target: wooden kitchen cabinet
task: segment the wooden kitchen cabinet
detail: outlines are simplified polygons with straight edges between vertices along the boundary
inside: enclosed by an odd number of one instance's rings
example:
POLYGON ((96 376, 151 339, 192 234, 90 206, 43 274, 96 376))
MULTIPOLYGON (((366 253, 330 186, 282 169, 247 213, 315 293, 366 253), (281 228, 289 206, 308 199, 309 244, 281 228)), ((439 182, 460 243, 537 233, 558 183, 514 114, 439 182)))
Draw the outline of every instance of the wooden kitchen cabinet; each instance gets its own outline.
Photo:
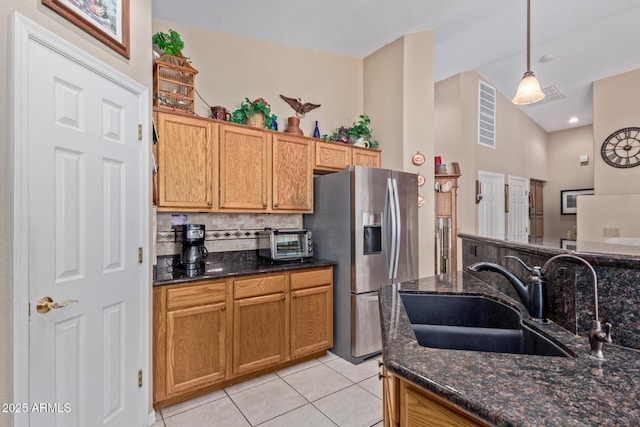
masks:
POLYGON ((217 204, 217 193, 214 192, 217 161, 216 157, 217 147, 218 125, 208 120, 190 116, 157 112, 157 119, 158 140, 157 145, 158 184, 157 203, 159 210, 186 210, 209 211, 217 204))
POLYGON ((286 134, 274 133, 272 137, 272 207, 274 211, 313 212, 313 142, 307 139, 286 134))
POLYGON ((333 270, 329 268, 321 268, 316 270, 300 272, 292 272, 290 277, 291 297, 290 303, 291 319, 291 357, 295 358, 333 347, 333 270))
POLYGON ((314 167, 316 170, 333 172, 342 170, 351 165, 351 146, 346 144, 326 142, 317 140, 315 143, 315 162, 314 167))
POLYGON ((197 285, 154 288, 154 338, 153 342, 154 368, 154 402, 161 401, 196 389, 223 381, 227 375, 226 368, 230 355, 229 327, 231 320, 227 302, 227 287, 225 281, 219 282, 207 282, 197 285))
POLYGON ((325 351, 333 346, 333 267, 328 266, 281 272, 240 276, 221 280, 159 286, 153 287, 153 390, 154 408, 159 409, 240 381, 322 355, 325 351))
POLYGON ((352 147, 352 165, 357 166, 364 166, 376 168, 380 167, 381 160, 381 156, 380 151, 375 151, 370 149, 364 148, 352 147))
POLYGON ((267 211, 271 202, 268 191, 271 186, 270 154, 269 135, 264 131, 244 126, 221 125, 219 135, 219 184, 220 210, 239 212, 254 212, 267 211))
POLYGON ((440 427, 489 427, 489 424, 433 393, 402 379, 389 374, 386 370, 383 370, 383 422, 384 426, 417 427, 429 426, 440 427))
POLYGON ((244 279, 234 280, 234 316, 233 351, 232 362, 234 375, 249 373, 265 367, 283 362, 288 359, 287 348, 289 344, 289 307, 287 303, 286 280, 284 273, 277 275, 268 275, 252 276, 244 279))

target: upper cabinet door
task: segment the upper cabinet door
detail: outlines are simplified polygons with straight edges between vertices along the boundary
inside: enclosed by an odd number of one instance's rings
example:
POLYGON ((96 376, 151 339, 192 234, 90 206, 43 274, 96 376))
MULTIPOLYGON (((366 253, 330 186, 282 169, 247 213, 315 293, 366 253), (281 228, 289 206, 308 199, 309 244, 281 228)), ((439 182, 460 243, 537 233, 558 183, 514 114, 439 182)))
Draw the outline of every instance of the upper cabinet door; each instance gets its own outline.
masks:
POLYGON ((227 125, 221 125, 220 132, 219 152, 220 208, 236 211, 268 211, 270 201, 268 191, 270 183, 269 153, 268 134, 263 131, 247 127, 227 125))
POLYGON ((213 185, 215 145, 217 134, 217 126, 206 120, 180 115, 158 113, 158 166, 159 170, 158 195, 158 207, 211 210, 215 205, 213 185))
POLYGON ((312 212, 313 208, 313 146, 310 140, 285 134, 273 134, 273 200, 272 207, 273 211, 283 211, 312 212))
POLYGON ((378 168, 380 167, 380 162, 381 158, 380 151, 376 151, 365 148, 352 147, 352 161, 354 166, 364 166, 378 168))
POLYGON ((351 165, 351 157, 352 151, 350 145, 345 144, 315 141, 315 169, 322 171, 340 171, 351 165))

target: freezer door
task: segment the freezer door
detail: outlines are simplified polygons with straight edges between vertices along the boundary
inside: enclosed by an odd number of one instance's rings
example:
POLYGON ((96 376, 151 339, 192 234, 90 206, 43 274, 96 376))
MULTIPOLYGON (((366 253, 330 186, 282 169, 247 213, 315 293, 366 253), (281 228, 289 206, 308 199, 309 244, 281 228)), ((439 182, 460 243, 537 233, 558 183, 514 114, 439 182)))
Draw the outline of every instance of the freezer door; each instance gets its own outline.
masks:
POLYGON ((398 246, 396 274, 392 281, 393 283, 411 280, 418 278, 419 261, 418 254, 419 248, 418 241, 419 237, 418 226, 418 196, 417 175, 415 174, 394 171, 392 177, 395 181, 397 185, 397 194, 399 207, 398 246))
POLYGON ((352 329, 351 333, 352 341, 352 357, 361 357, 381 352, 382 346, 380 324, 378 296, 377 292, 363 294, 352 294, 352 320, 351 325, 352 329))
POLYGON ((391 201, 389 191, 391 171, 387 170, 357 166, 352 168, 351 184, 352 188, 351 206, 352 236, 351 240, 353 248, 352 252, 353 274, 351 288, 353 293, 364 293, 378 290, 380 286, 391 283, 390 277, 391 247, 390 210, 389 205, 391 201))

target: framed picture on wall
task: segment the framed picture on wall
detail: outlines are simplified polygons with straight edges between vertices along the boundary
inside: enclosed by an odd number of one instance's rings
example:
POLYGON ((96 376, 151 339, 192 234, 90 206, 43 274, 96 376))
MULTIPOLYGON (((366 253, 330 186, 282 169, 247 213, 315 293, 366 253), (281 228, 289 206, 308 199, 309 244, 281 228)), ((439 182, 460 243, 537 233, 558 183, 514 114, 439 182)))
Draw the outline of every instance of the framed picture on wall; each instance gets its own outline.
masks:
POLYGON ((130 58, 130 19, 129 0, 41 0, 42 4, 48 7, 126 58, 130 58))
POLYGON ((594 195, 594 189, 583 189, 579 190, 565 190, 561 191, 561 215, 576 215, 577 211, 577 197, 583 195, 594 195))

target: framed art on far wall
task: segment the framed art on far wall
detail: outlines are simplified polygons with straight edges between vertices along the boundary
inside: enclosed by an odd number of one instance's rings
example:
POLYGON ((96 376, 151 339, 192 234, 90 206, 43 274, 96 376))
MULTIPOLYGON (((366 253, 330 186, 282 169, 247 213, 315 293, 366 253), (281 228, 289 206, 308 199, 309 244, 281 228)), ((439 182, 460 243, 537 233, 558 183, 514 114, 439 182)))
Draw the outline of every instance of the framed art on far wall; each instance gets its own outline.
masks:
POLYGON ((561 191, 561 215, 576 215, 577 211, 577 197, 583 195, 594 195, 594 189, 583 189, 579 190, 565 190, 561 191))
POLYGON ((41 0, 42 3, 89 34, 96 38, 127 59, 130 57, 130 19, 129 0, 41 0))

